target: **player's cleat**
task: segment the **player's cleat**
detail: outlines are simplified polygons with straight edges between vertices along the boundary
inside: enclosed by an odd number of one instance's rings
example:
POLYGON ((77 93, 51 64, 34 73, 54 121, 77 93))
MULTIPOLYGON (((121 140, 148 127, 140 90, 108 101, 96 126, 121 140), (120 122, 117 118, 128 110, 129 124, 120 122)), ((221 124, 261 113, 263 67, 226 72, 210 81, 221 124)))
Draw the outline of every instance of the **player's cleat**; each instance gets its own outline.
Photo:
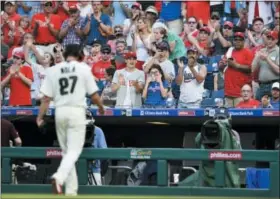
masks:
POLYGON ((57 183, 55 179, 52 179, 52 185, 53 193, 55 194, 62 195, 63 194, 62 187, 62 186, 57 183))

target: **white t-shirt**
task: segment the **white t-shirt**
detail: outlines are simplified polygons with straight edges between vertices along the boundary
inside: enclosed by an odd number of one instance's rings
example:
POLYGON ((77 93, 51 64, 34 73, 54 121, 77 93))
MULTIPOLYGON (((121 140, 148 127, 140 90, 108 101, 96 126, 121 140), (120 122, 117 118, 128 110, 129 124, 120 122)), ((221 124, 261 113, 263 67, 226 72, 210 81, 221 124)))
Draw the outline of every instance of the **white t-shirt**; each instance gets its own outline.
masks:
POLYGON ((39 99, 40 97, 40 90, 41 86, 46 74, 46 68, 43 67, 43 66, 36 63, 32 63, 31 66, 33 72, 34 80, 32 84, 32 88, 33 90, 32 94, 32 98, 39 99))
POLYGON ((144 41, 147 46, 145 46, 142 40, 139 35, 135 36, 137 37, 136 40, 136 51, 137 59, 138 61, 142 61, 145 62, 149 57, 148 51, 146 47, 150 48, 150 43, 151 33, 144 41))
POLYGON ((77 6, 80 11, 80 16, 84 18, 86 18, 88 14, 92 14, 93 12, 92 5, 90 3, 87 5, 83 7, 81 7, 81 6, 78 2, 77 6))
POLYGON ((56 65, 46 70, 46 76, 40 91, 46 96, 53 98, 55 108, 56 107, 68 106, 81 107, 86 107, 85 98, 86 94, 92 95, 98 91, 98 88, 95 81, 90 69, 88 65, 84 63, 82 63, 75 61, 69 62, 63 62, 56 65))

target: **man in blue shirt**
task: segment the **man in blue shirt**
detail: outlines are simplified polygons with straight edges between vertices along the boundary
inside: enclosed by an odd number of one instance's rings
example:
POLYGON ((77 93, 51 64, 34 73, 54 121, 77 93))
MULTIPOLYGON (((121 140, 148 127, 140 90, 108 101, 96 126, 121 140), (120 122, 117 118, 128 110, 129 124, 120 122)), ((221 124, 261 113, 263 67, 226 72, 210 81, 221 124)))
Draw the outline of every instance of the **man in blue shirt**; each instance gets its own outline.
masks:
POLYGON ((102 6, 101 1, 93 1, 92 6, 93 10, 93 14, 86 17, 86 25, 84 29, 84 34, 87 35, 87 40, 86 45, 91 45, 92 44, 94 40, 100 40, 102 44, 106 44, 108 39, 108 35, 112 34, 112 29, 111 27, 112 25, 110 17, 107 15, 102 13, 102 6))
POLYGON ((273 82, 271 94, 272 94, 271 102, 270 102, 272 106, 274 109, 278 109, 279 111, 279 106, 280 102, 279 99, 280 93, 279 82, 275 82, 274 84, 273 82))
MULTIPOLYGON (((92 186, 93 185, 102 185, 101 174, 101 161, 99 160, 94 160, 92 166, 92 172, 93 176, 91 175, 92 186)), ((96 126, 95 127, 94 132, 95 136, 92 145, 95 148, 107 148, 107 145, 103 130, 100 128, 96 126)))

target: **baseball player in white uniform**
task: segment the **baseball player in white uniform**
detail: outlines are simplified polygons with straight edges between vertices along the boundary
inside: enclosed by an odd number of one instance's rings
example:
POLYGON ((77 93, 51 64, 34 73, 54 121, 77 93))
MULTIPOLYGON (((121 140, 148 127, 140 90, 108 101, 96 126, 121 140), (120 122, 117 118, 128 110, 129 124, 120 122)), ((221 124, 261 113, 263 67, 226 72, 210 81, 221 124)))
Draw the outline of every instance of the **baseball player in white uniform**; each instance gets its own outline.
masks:
POLYGON ((54 193, 58 194, 62 194, 62 187, 65 183, 65 194, 68 195, 73 196, 77 195, 78 187, 78 182, 75 165, 82 151, 85 139, 86 129, 86 102, 85 98, 86 94, 90 95, 92 102, 96 104, 99 108, 99 113, 104 115, 104 110, 103 105, 97 92, 98 88, 88 65, 81 62, 83 55, 79 45, 73 45, 67 45, 64 55, 66 61, 47 69, 45 79, 41 88, 41 92, 44 96, 40 107, 40 111, 37 118, 37 125, 40 127, 44 125, 44 121, 43 118, 49 106, 50 101, 53 100, 55 108, 55 121, 57 136, 62 152, 63 157, 57 172, 52 177, 52 184, 54 193))

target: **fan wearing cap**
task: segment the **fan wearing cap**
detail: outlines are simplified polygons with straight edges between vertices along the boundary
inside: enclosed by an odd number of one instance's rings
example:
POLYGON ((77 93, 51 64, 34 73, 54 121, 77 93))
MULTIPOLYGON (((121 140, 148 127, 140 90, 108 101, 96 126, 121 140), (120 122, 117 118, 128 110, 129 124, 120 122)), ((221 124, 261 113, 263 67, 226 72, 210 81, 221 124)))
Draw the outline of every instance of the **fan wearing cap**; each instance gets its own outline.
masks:
POLYGON ((198 52, 204 56, 208 56, 210 52, 209 38, 211 33, 210 34, 210 29, 207 27, 205 26, 199 29, 199 33, 197 37, 198 38, 193 37, 192 33, 189 33, 187 36, 188 39, 193 46, 195 48, 199 51, 198 52))
POLYGON ((101 49, 102 45, 100 41, 98 40, 94 40, 92 44, 92 46, 86 46, 84 49, 84 54, 86 55, 84 61, 85 62, 91 67, 96 63, 101 60, 101 49))
POLYGON ((109 45, 103 45, 101 49, 101 58, 99 61, 92 65, 91 71, 95 78, 98 86, 99 88, 99 90, 101 93, 104 87, 105 77, 105 70, 110 67, 111 67, 112 63, 111 62, 111 49, 109 45))
POLYGON ((64 47, 69 44, 79 44, 82 42, 83 34, 82 27, 86 26, 82 17, 80 17, 80 11, 79 11, 77 6, 75 5, 73 5, 69 7, 69 11, 70 17, 63 22, 59 33, 59 37, 62 41, 62 43, 63 47, 64 47))
POLYGON ((240 32, 236 32, 234 35, 233 47, 229 49, 224 58, 225 60, 226 58, 227 66, 225 69, 224 77, 225 85, 225 91, 226 101, 229 107, 235 107, 242 99, 240 93, 240 91, 243 85, 247 84, 251 85, 252 81, 251 72, 251 66, 254 56, 251 50, 244 47, 245 43, 245 37, 244 33, 240 32))
POLYGON ((59 15, 53 14, 53 5, 52 1, 47 0, 49 1, 43 1, 42 3, 43 11, 42 13, 38 13, 33 16, 31 22, 31 28, 34 34, 35 44, 39 47, 44 51, 49 53, 53 53, 53 48, 55 44, 57 41, 57 39, 61 25, 62 22, 59 15))
POLYGON ((212 56, 221 55, 225 54, 227 52, 228 48, 232 46, 233 42, 233 23, 229 21, 225 21, 223 25, 222 32, 220 30, 220 26, 218 25, 215 26, 215 33, 213 39, 215 50, 212 55, 212 56))
POLYGON ((263 44, 264 42, 262 36, 262 32, 264 28, 264 20, 262 18, 258 17, 254 19, 252 25, 252 29, 253 31, 248 30, 247 32, 248 34, 248 38, 249 42, 248 45, 250 49, 257 47, 263 44))
POLYGON ((77 1, 73 0, 71 1, 67 1, 59 0, 57 1, 52 1, 53 3, 53 13, 55 13, 60 16, 62 22, 66 20, 71 14, 69 11, 71 6, 75 6, 77 5, 77 1))
POLYGON ((154 24, 158 18, 159 13, 158 12, 154 6, 150 6, 145 10, 145 14, 146 18, 148 18, 149 21, 150 19, 150 24, 154 24))
POLYGON ((4 43, 9 44, 10 37, 11 33, 10 32, 14 30, 18 25, 21 18, 21 16, 16 13, 16 6, 14 1, 5 1, 4 8, 4 12, 2 12, 1 17, 1 28, 3 32, 4 39, 4 43))
POLYGON ((102 44, 106 44, 108 40, 108 36, 111 35, 113 31, 111 26, 112 26, 111 20, 109 16, 103 13, 102 12, 102 5, 101 1, 96 1, 96 0, 92 2, 93 14, 87 16, 86 19, 86 25, 84 29, 83 30, 85 36, 87 36, 87 45, 90 45, 95 39, 100 40, 102 44))
POLYGON ((144 87, 145 80, 145 76, 143 71, 141 71, 136 68, 137 58, 136 53, 134 52, 128 52, 125 54, 126 64, 126 68, 119 70, 116 71, 113 78, 112 85, 112 92, 117 92, 117 94, 116 107, 121 108, 140 108, 142 105, 142 101, 141 94, 144 87))
POLYGON ((280 91, 279 82, 276 82, 272 84, 271 94, 272 98, 271 96, 271 100, 270 102, 273 108, 279 110, 280 106, 280 91))
POLYGON ((149 58, 144 64, 143 67, 144 72, 147 74, 150 70, 151 67, 155 64, 160 66, 164 74, 165 79, 170 83, 174 80, 175 76, 175 71, 174 64, 169 60, 170 48, 168 42, 163 40, 163 41, 157 44, 156 45, 156 51, 154 56, 149 58))
POLYGON ((2 79, 1 84, 1 90, 9 84, 10 84, 10 98, 9 105, 12 106, 27 106, 32 105, 31 100, 31 85, 33 81, 33 75, 32 70, 29 66, 25 66, 22 64, 26 61, 24 61, 24 54, 21 50, 20 52, 15 52, 13 56, 13 65, 10 67, 8 72, 6 76, 2 79))
POLYGON ((266 94, 270 94, 270 89, 273 83, 279 81, 280 68, 279 61, 279 46, 277 46, 279 33, 275 31, 268 31, 265 35, 265 42, 266 44, 264 48, 257 52, 253 61, 252 66, 252 72, 258 71, 258 77, 259 87, 257 91, 256 97, 259 101, 263 95, 266 94))
POLYGON ((135 32, 136 31, 136 27, 137 21, 140 17, 141 13, 142 7, 140 3, 135 2, 135 3, 132 4, 131 9, 131 14, 130 18, 125 19, 123 25, 123 33, 125 37, 126 35, 126 40, 128 48, 131 49, 133 40, 131 34, 135 32))
POLYGON ((186 66, 184 64, 181 60, 177 59, 177 63, 179 67, 178 72, 178 74, 176 78, 176 83, 181 86, 180 87, 180 95, 179 99, 178 108, 200 108, 200 106, 202 99, 202 95, 204 91, 204 83, 207 73, 207 69, 205 65, 200 65, 202 64, 197 63, 198 54, 198 50, 195 48, 189 48, 187 54, 188 62, 186 66))

